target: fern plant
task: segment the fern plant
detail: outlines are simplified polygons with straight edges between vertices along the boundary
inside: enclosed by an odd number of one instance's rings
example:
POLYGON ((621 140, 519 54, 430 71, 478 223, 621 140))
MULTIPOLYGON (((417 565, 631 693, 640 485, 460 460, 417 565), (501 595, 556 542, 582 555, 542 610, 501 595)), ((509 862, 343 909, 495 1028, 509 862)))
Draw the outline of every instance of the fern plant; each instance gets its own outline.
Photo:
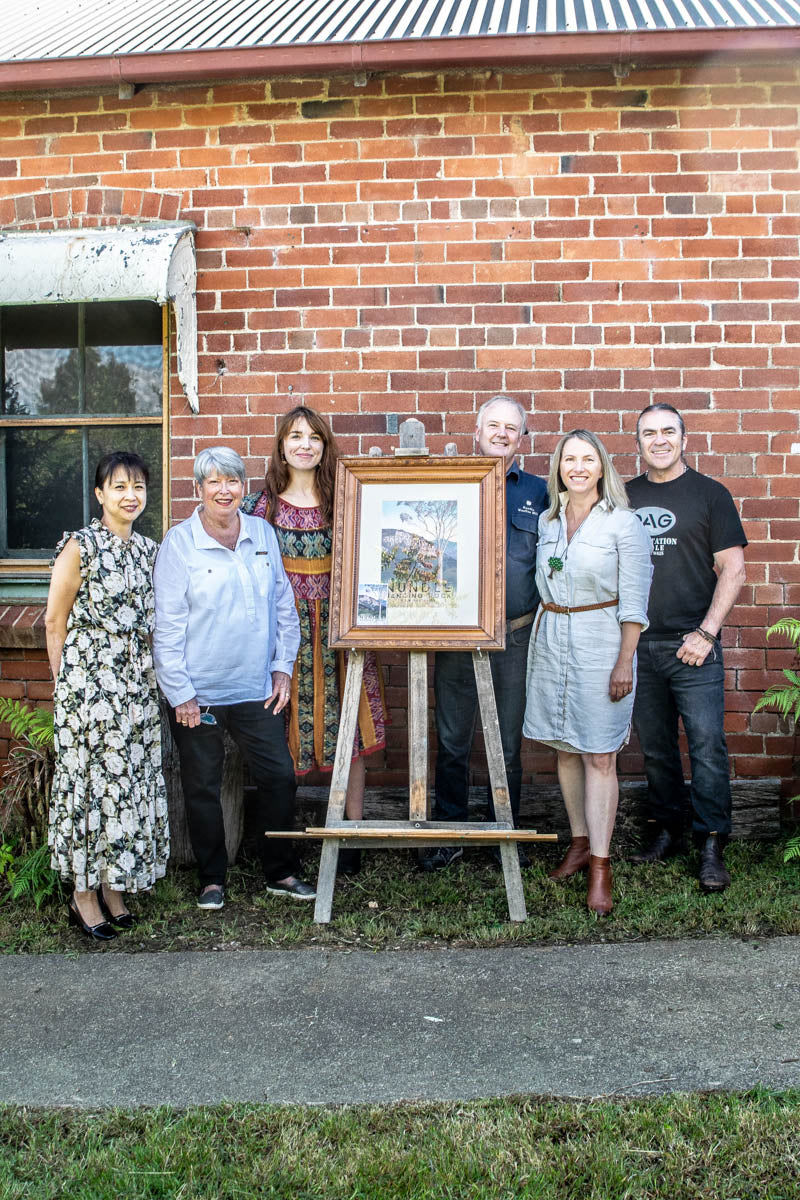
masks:
POLYGON ((29 851, 13 862, 6 870, 6 880, 8 884, 8 892, 0 901, 28 898, 32 899, 38 911, 44 903, 52 898, 63 899, 63 887, 57 874, 50 866, 50 852, 48 844, 44 842, 35 849, 29 851))
MULTIPOLYGON (((800 673, 796 669, 784 668, 783 673, 786 683, 771 685, 755 705, 753 712, 769 709, 777 710, 783 718, 790 719, 796 724, 800 719, 800 673)), ((773 624, 767 631, 767 638, 777 634, 786 637, 800 655, 800 619, 786 617, 773 624)), ((784 849, 784 862, 800 858, 800 834, 789 839, 784 849)), ((800 796, 794 796, 790 802, 798 802, 800 796)))
POLYGON ((20 839, 22 850, 33 850, 46 843, 49 802, 54 762, 54 737, 53 714, 45 709, 33 708, 17 700, 0 697, 0 722, 7 723, 17 744, 11 749, 0 789, 0 806, 4 823, 13 818, 20 826, 20 839))

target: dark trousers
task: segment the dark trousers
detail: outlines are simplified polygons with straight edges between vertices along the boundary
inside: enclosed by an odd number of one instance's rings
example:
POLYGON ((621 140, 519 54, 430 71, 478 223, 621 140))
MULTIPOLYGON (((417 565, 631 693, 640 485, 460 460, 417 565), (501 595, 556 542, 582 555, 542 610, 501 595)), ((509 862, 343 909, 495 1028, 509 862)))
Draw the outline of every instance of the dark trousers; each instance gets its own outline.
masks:
POLYGON ((632 720, 644 755, 651 818, 664 827, 681 830, 685 827, 690 802, 693 813, 693 830, 698 840, 713 831, 727 836, 731 827, 731 795, 728 755, 724 732, 724 669, 721 646, 716 644, 700 667, 684 664, 676 655, 682 639, 641 640, 638 650, 638 679, 632 720), (687 795, 678 743, 678 717, 684 724, 691 765, 691 789, 687 795))
MULTIPOLYGON (((435 773, 435 798, 434 819, 449 821, 467 820, 470 758, 479 708, 472 657, 469 652, 441 651, 436 653, 434 677, 435 715, 438 743, 435 773)), ((511 807, 516 825, 519 817, 522 774, 521 755, 521 739, 526 700, 526 676, 528 649, 532 628, 531 624, 507 634, 506 650, 489 653, 511 807)), ((495 819, 489 784, 487 801, 490 819, 495 819)))
MULTIPOLYGON (((241 751, 256 789, 256 827, 262 831, 293 829, 296 786, 293 764, 287 746, 283 713, 276 715, 259 701, 225 706, 212 706, 210 710, 216 718, 216 725, 202 724, 191 729, 176 722, 174 710, 170 709, 170 727, 179 752, 182 784, 191 843, 197 862, 201 886, 225 883, 227 859, 220 793, 224 758, 224 731, 228 732, 241 751)), ((282 879, 297 873, 297 862, 291 841, 266 838, 262 839, 261 860, 267 882, 282 879)))

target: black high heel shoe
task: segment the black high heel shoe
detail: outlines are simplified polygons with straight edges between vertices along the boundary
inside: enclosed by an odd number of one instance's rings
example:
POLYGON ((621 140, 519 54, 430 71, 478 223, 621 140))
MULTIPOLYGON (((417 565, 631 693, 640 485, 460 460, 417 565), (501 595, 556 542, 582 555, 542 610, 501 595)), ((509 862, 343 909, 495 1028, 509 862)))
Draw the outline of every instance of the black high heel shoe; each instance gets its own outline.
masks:
POLYGON ((102 887, 97 892, 100 908, 106 918, 106 922, 117 929, 124 931, 129 931, 136 925, 136 919, 129 911, 115 916, 111 912, 104 898, 102 887))
POLYGON ((74 925, 81 929, 84 934, 91 939, 103 942, 112 940, 117 937, 117 933, 107 921, 103 921, 93 926, 90 925, 83 919, 72 897, 68 903, 68 917, 70 925, 74 925))

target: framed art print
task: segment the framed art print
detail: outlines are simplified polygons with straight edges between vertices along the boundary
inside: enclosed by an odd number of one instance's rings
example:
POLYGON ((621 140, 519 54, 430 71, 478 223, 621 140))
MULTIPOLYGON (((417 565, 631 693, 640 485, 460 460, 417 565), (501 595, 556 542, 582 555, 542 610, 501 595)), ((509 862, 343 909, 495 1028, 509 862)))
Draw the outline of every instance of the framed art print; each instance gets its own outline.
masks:
POLYGON ((505 489, 504 460, 492 458, 343 458, 338 461, 335 500, 329 645, 335 648, 447 649, 459 650, 504 649, 505 632, 505 489))

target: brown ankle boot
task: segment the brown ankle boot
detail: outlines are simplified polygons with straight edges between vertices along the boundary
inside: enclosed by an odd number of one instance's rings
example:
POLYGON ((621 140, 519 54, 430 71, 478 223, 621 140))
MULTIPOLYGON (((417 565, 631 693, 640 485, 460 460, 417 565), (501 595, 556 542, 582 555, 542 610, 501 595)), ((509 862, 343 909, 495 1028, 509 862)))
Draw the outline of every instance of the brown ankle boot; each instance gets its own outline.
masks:
POLYGON ((613 879, 609 858, 591 855, 589 859, 588 876, 587 905, 588 909, 602 915, 606 915, 612 911, 613 906, 611 890, 613 879))
POLYGON ((562 861, 554 870, 549 873, 549 878, 555 880, 562 880, 570 877, 577 873, 587 870, 589 864, 590 854, 589 840, 587 836, 572 837, 568 850, 562 861))

